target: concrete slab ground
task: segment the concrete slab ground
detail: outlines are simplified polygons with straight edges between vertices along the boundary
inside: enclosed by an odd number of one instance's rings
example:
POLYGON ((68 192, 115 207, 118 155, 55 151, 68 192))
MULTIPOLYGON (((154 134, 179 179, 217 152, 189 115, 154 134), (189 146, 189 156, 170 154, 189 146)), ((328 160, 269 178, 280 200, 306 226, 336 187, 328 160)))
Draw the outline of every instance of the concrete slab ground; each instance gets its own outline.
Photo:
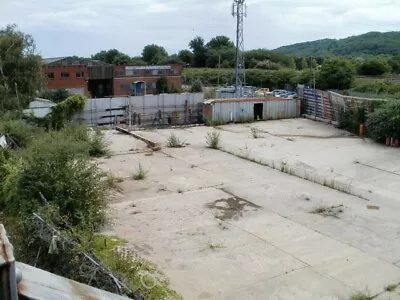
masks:
MULTIPOLYGON (((332 172, 341 178, 349 177, 355 183, 374 188, 368 200, 308 181, 222 151, 208 149, 205 145, 205 136, 213 128, 201 127, 173 130, 178 137, 190 145, 177 149, 164 148, 159 152, 133 153, 102 159, 100 166, 125 179, 121 186, 122 192, 116 195, 110 206, 111 225, 107 233, 126 239, 131 247, 158 266, 171 281, 172 286, 187 299, 348 299, 357 292, 367 292, 373 295, 379 295, 377 299, 400 299, 399 292, 384 292, 386 285, 400 283, 400 230, 398 197, 390 198, 397 193, 394 185, 400 165, 400 149, 390 149, 351 137, 345 133, 327 125, 307 120, 293 120, 262 122, 250 125, 259 129, 261 138, 253 139, 249 124, 224 126, 220 128, 222 147, 232 152, 249 151, 247 158, 285 160, 289 163, 323 174, 332 172), (146 171, 146 177, 142 182, 131 179, 140 163, 146 171), (365 167, 361 163, 376 166, 380 168, 365 167), (335 212, 329 216, 330 209, 335 212)), ((119 155, 120 147, 126 149, 131 137, 109 133, 112 150, 119 155)), ((171 130, 143 131, 139 134, 165 145, 171 130)))

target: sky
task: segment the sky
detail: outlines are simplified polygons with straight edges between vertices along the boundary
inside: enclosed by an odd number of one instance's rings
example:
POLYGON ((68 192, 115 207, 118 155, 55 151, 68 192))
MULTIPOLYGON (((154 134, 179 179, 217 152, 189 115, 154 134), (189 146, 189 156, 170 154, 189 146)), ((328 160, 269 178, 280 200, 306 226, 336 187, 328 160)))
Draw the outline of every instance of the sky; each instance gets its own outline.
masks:
MULTIPOLYGON (((0 0, 0 28, 11 23, 16 23, 21 31, 31 34, 35 39, 39 53, 44 57, 53 57, 75 55, 87 57, 99 51, 115 48, 131 56, 139 56, 145 45, 154 43, 165 47, 170 54, 176 53, 180 50, 188 48, 188 43, 196 36, 202 36, 206 41, 217 35, 225 35, 235 40, 236 24, 231 14, 232 0, 57 0, 0 0)), ((246 49, 262 48, 271 49, 295 43, 325 38, 341 38, 373 31, 400 31, 400 19, 398 15, 400 8, 400 0, 246 0, 248 16, 245 20, 244 33, 246 49)))

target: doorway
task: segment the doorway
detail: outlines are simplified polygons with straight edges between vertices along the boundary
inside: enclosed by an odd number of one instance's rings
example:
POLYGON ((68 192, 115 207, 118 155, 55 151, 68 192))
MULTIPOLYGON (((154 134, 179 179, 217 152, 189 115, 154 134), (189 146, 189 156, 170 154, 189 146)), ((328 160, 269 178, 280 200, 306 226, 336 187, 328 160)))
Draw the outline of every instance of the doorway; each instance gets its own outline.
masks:
POLYGON ((263 103, 257 103, 255 104, 254 105, 254 119, 255 121, 259 120, 263 120, 263 103))

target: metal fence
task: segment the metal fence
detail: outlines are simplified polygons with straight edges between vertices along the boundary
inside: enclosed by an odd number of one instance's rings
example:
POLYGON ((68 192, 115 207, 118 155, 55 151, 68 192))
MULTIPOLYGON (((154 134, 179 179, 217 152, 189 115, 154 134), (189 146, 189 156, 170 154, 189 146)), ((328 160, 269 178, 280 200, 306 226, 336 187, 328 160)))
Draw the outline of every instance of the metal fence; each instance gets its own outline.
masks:
POLYGON ((301 98, 302 114, 308 115, 333 122, 337 121, 341 112, 356 106, 360 107, 361 106, 368 110, 373 106, 372 104, 377 101, 386 101, 385 99, 365 98, 350 96, 346 96, 330 91, 328 92, 319 90, 315 90, 306 86, 298 86, 298 93, 300 100, 301 98))
POLYGON ((151 95, 132 97, 122 97, 110 98, 90 99, 82 113, 76 116, 76 119, 85 124, 93 127, 106 125, 111 126, 118 126, 125 125, 133 128, 152 126, 158 127, 167 126, 179 126, 199 123, 203 122, 203 111, 204 93, 193 94, 187 93, 185 94, 171 94, 151 95))

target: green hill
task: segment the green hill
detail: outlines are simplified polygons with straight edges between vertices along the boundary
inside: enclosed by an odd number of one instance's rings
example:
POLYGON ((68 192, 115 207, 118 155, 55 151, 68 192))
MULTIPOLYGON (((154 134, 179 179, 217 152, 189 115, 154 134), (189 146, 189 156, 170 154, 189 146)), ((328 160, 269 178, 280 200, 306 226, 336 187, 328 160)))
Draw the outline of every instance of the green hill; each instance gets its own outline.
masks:
POLYGON ((333 56, 337 55, 342 56, 353 56, 351 57, 364 56, 391 55, 400 55, 400 32, 388 32, 384 33, 376 32, 370 32, 362 35, 354 36, 343 39, 325 39, 295 44, 281 47, 274 50, 283 54, 294 56, 333 56))

